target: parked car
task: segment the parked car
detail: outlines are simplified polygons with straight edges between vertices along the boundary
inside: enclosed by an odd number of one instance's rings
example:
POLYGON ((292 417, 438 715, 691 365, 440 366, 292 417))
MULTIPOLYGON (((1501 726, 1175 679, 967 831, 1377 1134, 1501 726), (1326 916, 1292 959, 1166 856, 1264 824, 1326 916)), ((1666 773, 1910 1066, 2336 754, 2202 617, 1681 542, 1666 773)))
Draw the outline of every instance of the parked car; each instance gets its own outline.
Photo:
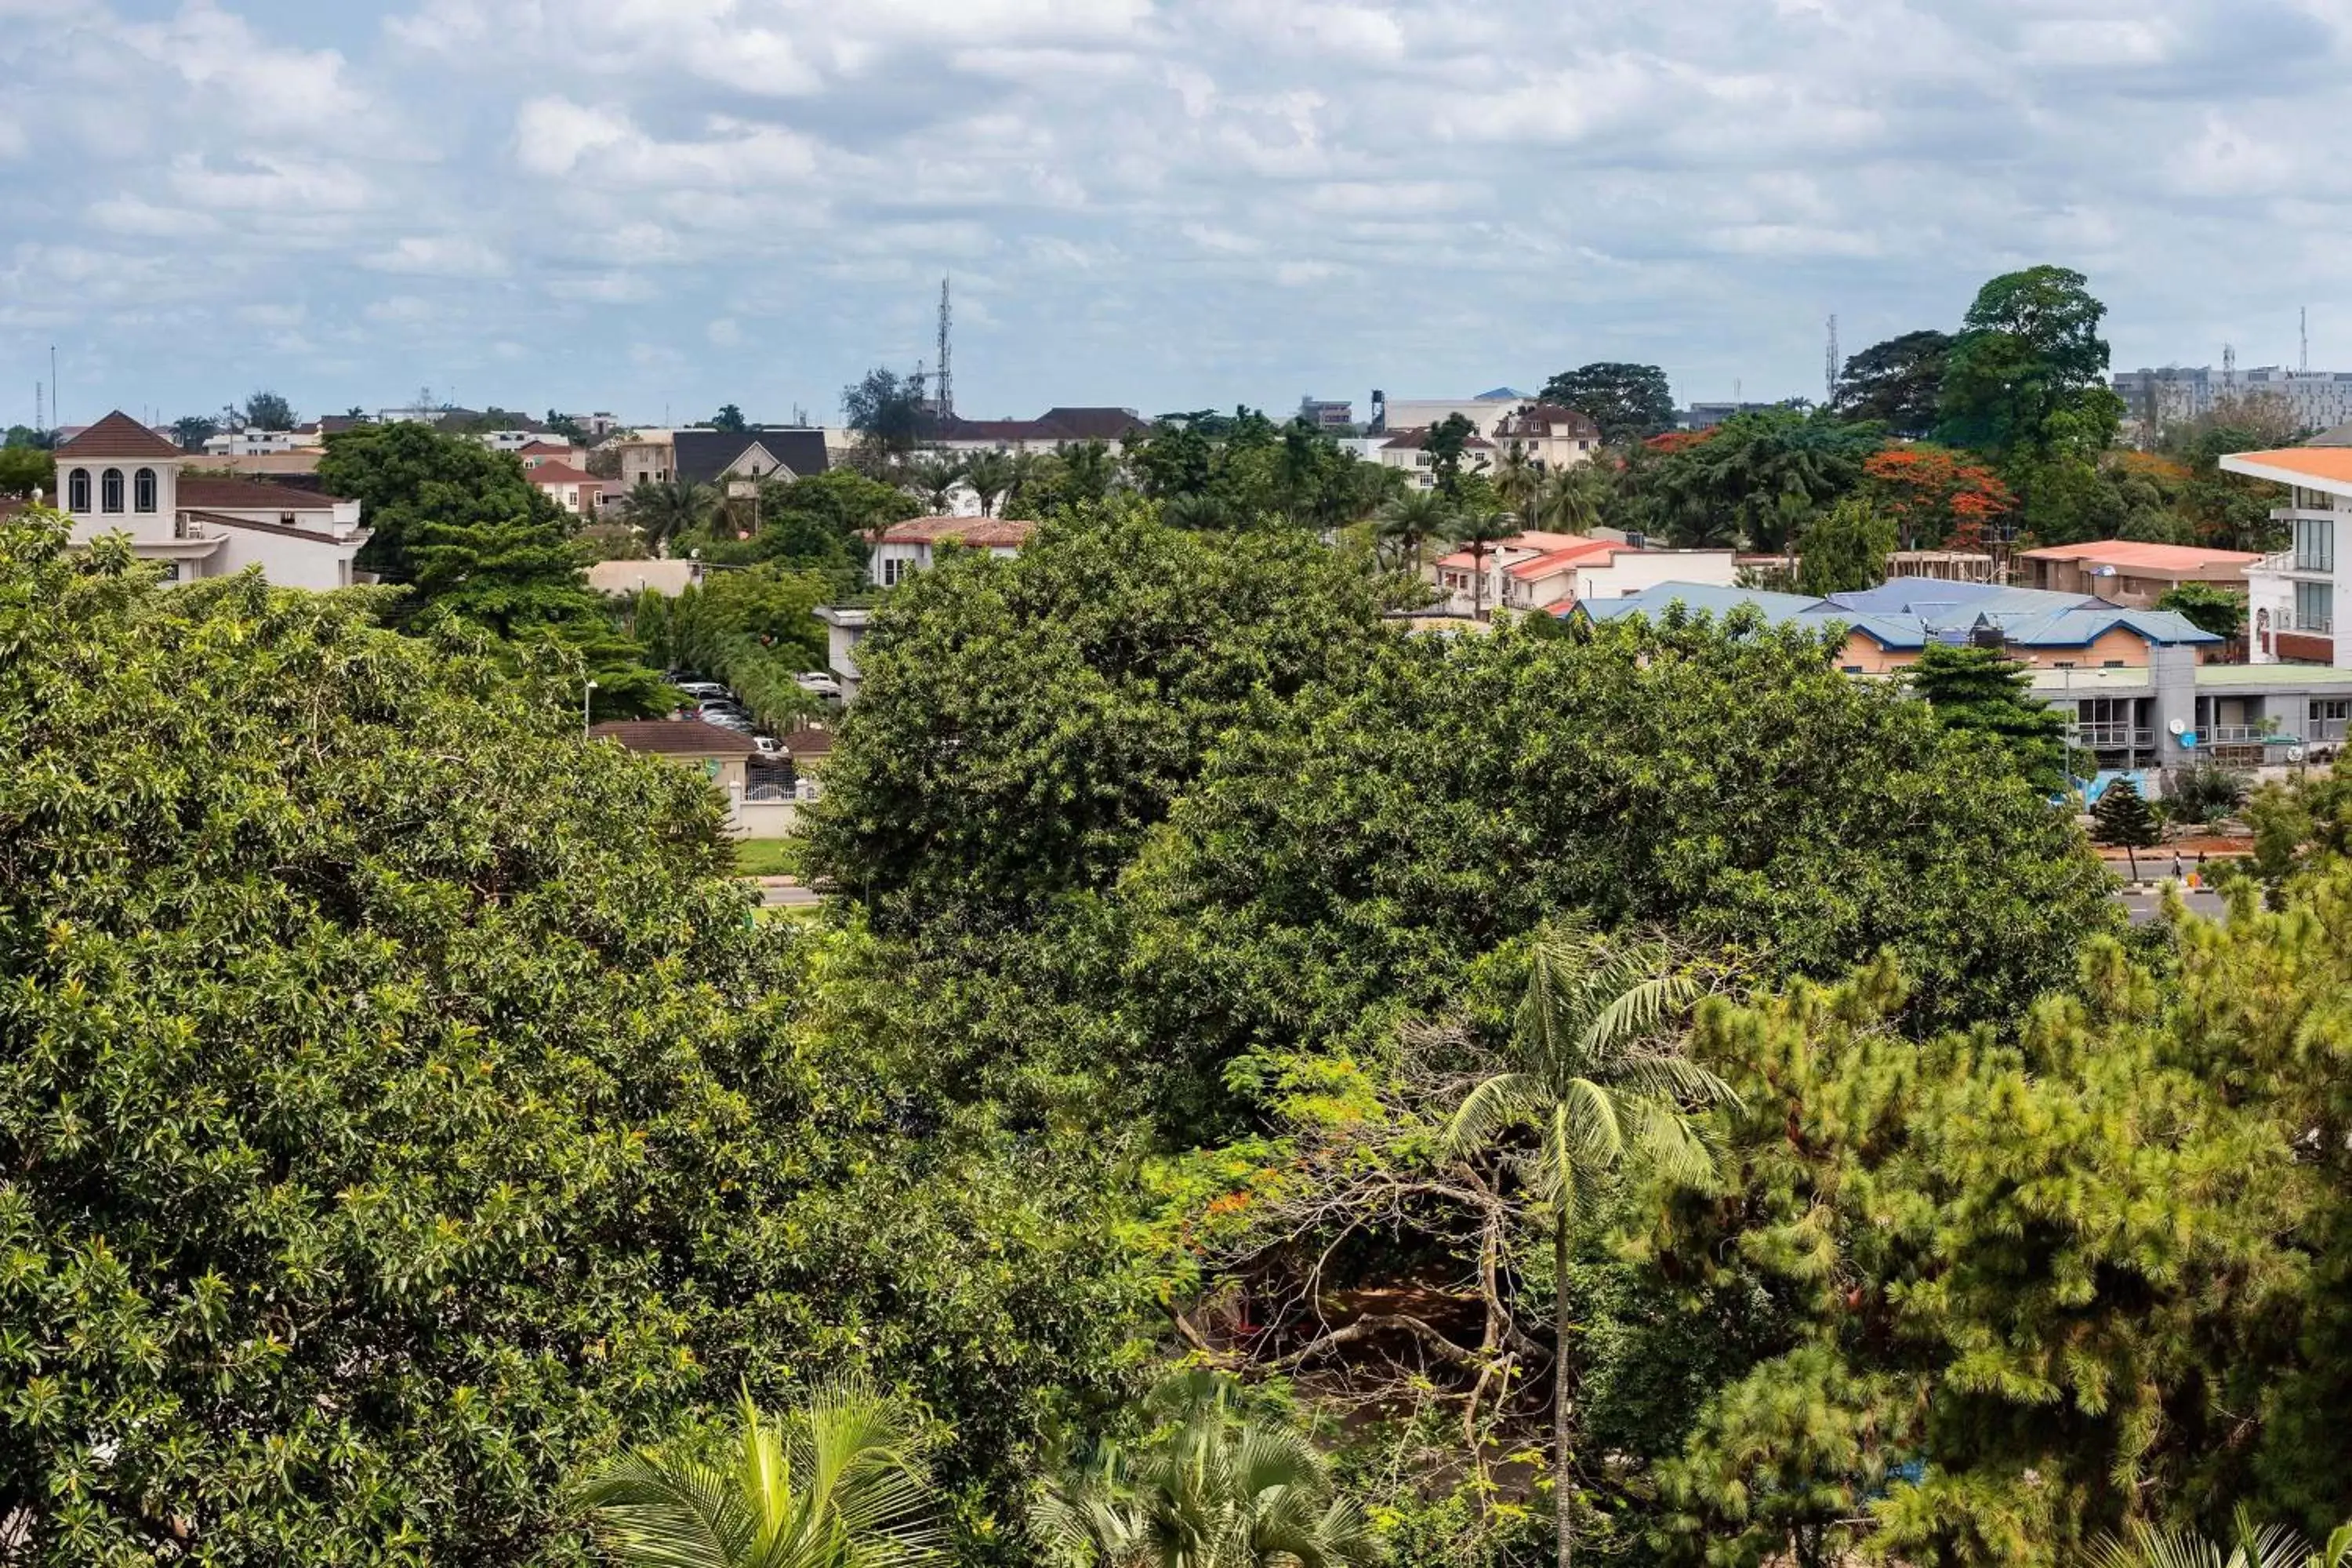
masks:
POLYGON ((751 738, 758 753, 764 757, 779 757, 786 754, 780 742, 770 735, 755 734, 751 738))
POLYGON ((703 681, 673 681, 673 685, 687 696, 697 699, 732 699, 732 693, 726 686, 718 683, 703 681))
POLYGON ((707 710, 701 714, 701 721, 711 726, 747 735, 751 731, 751 721, 745 715, 736 712, 707 710))
POLYGON ((743 705, 730 696, 703 696, 696 700, 696 707, 703 712, 724 711, 741 714, 747 712, 743 705))
POLYGON ((794 675, 794 682, 803 689, 818 696, 835 699, 841 698, 842 690, 838 679, 829 672, 811 671, 794 675))

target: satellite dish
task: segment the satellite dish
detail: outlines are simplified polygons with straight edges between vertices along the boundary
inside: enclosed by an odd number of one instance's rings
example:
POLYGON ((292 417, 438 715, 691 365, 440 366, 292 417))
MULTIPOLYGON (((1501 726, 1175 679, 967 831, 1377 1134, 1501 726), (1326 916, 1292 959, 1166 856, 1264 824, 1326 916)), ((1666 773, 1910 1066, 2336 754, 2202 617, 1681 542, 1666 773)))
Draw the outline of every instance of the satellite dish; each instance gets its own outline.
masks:
POLYGON ((2168 732, 2175 736, 2183 735, 2187 729, 2186 721, 2176 718, 2169 721, 2168 727, 2168 732))

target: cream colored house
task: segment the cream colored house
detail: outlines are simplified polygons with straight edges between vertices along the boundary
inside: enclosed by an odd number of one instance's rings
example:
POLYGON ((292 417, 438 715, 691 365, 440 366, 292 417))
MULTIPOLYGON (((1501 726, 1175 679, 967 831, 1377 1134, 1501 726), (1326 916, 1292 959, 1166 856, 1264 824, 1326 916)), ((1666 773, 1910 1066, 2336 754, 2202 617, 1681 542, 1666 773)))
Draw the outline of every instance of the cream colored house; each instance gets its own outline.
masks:
POLYGON ((159 437, 119 410, 80 432, 56 451, 61 506, 71 521, 73 540, 84 544, 110 532, 126 534, 138 555, 157 562, 174 582, 230 575, 257 566, 272 584, 329 590, 353 583, 352 562, 370 536, 361 524, 361 503, 256 479, 196 472, 202 459, 159 437))

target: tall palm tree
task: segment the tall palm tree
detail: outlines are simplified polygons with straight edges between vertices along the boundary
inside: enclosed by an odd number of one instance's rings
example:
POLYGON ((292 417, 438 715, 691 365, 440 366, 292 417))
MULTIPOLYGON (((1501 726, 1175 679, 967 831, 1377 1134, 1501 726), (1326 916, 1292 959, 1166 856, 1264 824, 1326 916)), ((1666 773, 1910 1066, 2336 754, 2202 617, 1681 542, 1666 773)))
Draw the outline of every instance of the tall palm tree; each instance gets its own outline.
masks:
POLYGON ((799 1410, 771 1426, 746 1393, 741 1396, 741 1430, 735 1464, 726 1468, 646 1448, 615 1460, 590 1480, 583 1489, 602 1546, 617 1562, 636 1568, 908 1568, 935 1559, 944 1532, 935 1521, 915 1425, 904 1408, 859 1381, 820 1386, 799 1410))
POLYGON ((1538 525, 1581 534, 1600 523, 1600 491, 1606 486, 1605 475, 1597 463, 1588 462, 1547 472, 1543 478, 1535 504, 1538 525))
POLYGON ((965 463, 963 479, 978 494, 982 516, 993 516, 1000 499, 1010 490, 1017 477, 1013 458, 1003 450, 977 453, 965 463))
POLYGON ((910 458, 902 471, 901 484, 934 515, 946 514, 952 503, 951 492, 963 477, 962 465, 944 454, 922 454, 910 458))
POLYGON ((1245 1418, 1234 1407, 1232 1379, 1206 1372, 1179 1375, 1156 1388, 1146 1408, 1169 1425, 1145 1447, 1131 1450, 1105 1446, 1088 1464, 1048 1485, 1032 1520, 1053 1556, 1074 1568, 1349 1568, 1376 1559, 1379 1541, 1357 1503, 1339 1494, 1323 1455, 1308 1440, 1291 1429, 1245 1418))
POLYGON ((713 489, 677 477, 665 481, 641 480, 628 493, 627 519, 658 556, 666 553, 667 544, 700 528, 716 513, 718 498, 713 489))
POLYGON ((1532 458, 1522 445, 1513 441, 1495 468, 1492 480, 1499 497, 1528 530, 1538 526, 1538 504, 1544 489, 1545 473, 1542 465, 1532 458))
POLYGON ((1690 1111, 1706 1103, 1738 1103, 1728 1084, 1674 1052, 1667 1028, 1696 994, 1694 984, 1666 968, 1666 954, 1654 942, 1610 942, 1579 918, 1543 930, 1533 940, 1527 988, 1516 1015, 1508 1067, 1484 1078, 1466 1094, 1444 1130, 1444 1143, 1456 1154, 1509 1148, 1518 1176, 1533 1197, 1549 1208, 1555 1276, 1554 1459, 1557 1555, 1559 1568, 1570 1568, 1574 1526, 1569 1471, 1573 1426, 1570 1254, 1573 1229, 1584 1205, 1628 1163, 1638 1163, 1676 1180, 1697 1182, 1712 1172, 1715 1161, 1690 1111))
POLYGON ((1519 531, 1515 519, 1508 513, 1478 510, 1457 517, 1452 534, 1454 542, 1465 547, 1475 559, 1473 621, 1485 619, 1485 564, 1496 543, 1519 531))
POLYGON ((1423 547, 1429 541, 1446 536, 1454 521, 1450 506, 1441 493, 1433 490, 1409 490, 1389 501, 1378 515, 1379 538, 1392 546, 1399 565, 1408 564, 1416 576, 1422 569, 1423 547))

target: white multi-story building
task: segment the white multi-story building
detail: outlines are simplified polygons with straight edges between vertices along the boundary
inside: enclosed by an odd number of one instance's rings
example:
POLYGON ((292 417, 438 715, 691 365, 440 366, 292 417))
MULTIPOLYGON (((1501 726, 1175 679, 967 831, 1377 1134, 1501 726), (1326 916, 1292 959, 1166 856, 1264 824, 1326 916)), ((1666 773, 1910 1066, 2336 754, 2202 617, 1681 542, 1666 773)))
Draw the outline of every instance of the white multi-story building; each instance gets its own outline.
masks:
POLYGON ((249 427, 239 430, 216 433, 204 442, 204 450, 207 456, 248 457, 278 454, 293 451, 305 445, 299 435, 292 431, 274 431, 249 427))
POLYGON ((62 503, 77 544, 118 532, 127 535, 136 554, 159 563, 171 581, 225 576, 256 566, 274 584, 320 590, 351 585, 353 561, 370 536, 361 525, 361 504, 263 481, 184 472, 195 458, 118 410, 80 432, 55 453, 62 503))
POLYGON ((2158 428, 2207 414, 2226 402, 2261 398, 2274 399, 2297 424, 2311 431, 2327 429, 2352 421, 2352 373, 2301 370, 2274 366, 2221 372, 2208 366, 2169 367, 2116 374, 2112 387, 2125 401, 2128 416, 2144 428, 2158 428))
MULTIPOLYGON (((2352 447, 2315 447, 2227 455, 2219 459, 2223 469, 2290 486, 2284 505, 2273 510, 2273 519, 2290 525, 2292 545, 2245 569, 2249 585, 2249 652, 2252 663, 2294 662, 2352 668, 2352 637, 2339 637, 2334 628, 2336 606, 2343 598, 2339 578, 2339 543, 2352 543, 2352 447)), ((2344 555, 2344 567, 2352 570, 2352 555, 2344 555)))
POLYGON ((1592 536, 1530 531, 1497 542, 1483 552, 1461 550, 1438 559, 1431 569, 1447 613, 1465 616, 1494 611, 1563 613, 1570 605, 1623 598, 1668 582, 1730 588, 1736 580, 1736 561, 1731 550, 1661 550, 1612 530, 1592 536))

